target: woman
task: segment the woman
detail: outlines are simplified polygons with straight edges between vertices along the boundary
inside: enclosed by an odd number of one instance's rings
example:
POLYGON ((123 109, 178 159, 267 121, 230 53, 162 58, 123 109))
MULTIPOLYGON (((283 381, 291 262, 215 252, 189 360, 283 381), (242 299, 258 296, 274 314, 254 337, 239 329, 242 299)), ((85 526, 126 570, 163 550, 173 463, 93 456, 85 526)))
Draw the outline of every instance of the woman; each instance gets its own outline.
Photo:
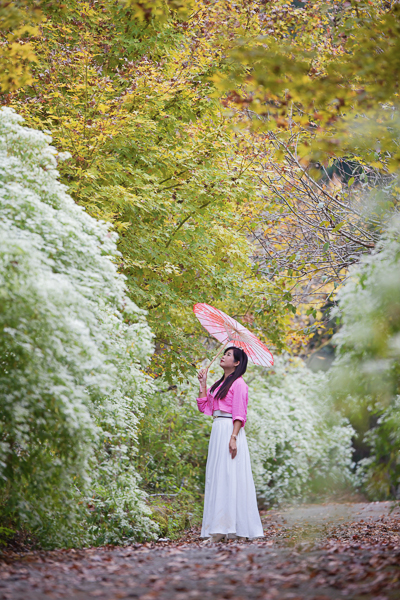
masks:
POLYGON ((224 375, 207 392, 207 371, 203 369, 199 371, 200 392, 197 401, 199 410, 205 414, 214 416, 207 461, 205 495, 201 537, 210 538, 214 543, 225 538, 253 538, 263 536, 263 530, 257 506, 255 489, 251 469, 249 452, 244 429, 247 413, 248 387, 241 376, 246 372, 248 359, 246 353, 241 349, 234 347, 228 347, 220 361, 220 365, 224 371, 224 375))

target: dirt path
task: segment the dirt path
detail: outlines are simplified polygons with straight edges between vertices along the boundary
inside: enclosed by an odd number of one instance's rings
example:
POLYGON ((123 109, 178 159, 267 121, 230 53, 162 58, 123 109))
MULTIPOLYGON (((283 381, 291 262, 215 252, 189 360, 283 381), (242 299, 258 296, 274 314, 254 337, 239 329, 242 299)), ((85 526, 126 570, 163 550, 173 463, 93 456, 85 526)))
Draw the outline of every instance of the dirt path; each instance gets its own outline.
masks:
POLYGON ((7 554, 0 566, 0 598, 5 600, 84 599, 114 600, 119 599, 161 600, 220 599, 244 600, 250 598, 266 600, 323 600, 343 598, 374 600, 398 600, 400 596, 400 513, 398 509, 390 513, 390 503, 366 504, 330 504, 297 508, 281 512, 272 510, 263 517, 267 537, 261 541, 239 543, 231 542, 205 546, 200 544, 197 531, 191 531, 185 539, 175 543, 163 542, 120 548, 116 547, 69 551, 37 552, 20 555, 7 554))

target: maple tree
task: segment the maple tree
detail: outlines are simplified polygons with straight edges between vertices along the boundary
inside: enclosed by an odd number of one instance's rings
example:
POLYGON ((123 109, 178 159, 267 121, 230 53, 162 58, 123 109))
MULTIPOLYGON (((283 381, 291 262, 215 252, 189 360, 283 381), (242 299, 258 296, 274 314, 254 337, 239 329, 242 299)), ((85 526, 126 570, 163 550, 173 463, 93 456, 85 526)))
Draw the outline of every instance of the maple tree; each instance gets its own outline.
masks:
POLYGON ((197 12, 182 19, 174 2, 166 13, 155 3, 149 15, 143 3, 71 2, 58 11, 55 7, 40 26, 40 35, 34 42, 37 64, 32 85, 6 99, 26 118, 31 127, 51 129, 56 147, 70 152, 72 158, 61 167, 62 176, 75 199, 97 218, 110 221, 119 234, 120 270, 125 274, 130 295, 139 306, 148 310, 148 320, 157 338, 157 350, 153 362, 154 374, 193 370, 193 356, 205 356, 199 327, 193 318, 192 307, 195 302, 207 301, 246 321, 278 347, 282 347, 286 308, 272 287, 268 294, 259 274, 255 275, 250 257, 253 251, 243 226, 251 217, 247 212, 247 203, 254 194, 256 182, 249 170, 251 160, 247 158, 241 138, 231 130, 230 123, 223 115, 211 78, 223 64, 224 41, 232 36, 232 28, 240 29, 247 13, 218 1, 211 9, 207 2, 197 4, 197 12))

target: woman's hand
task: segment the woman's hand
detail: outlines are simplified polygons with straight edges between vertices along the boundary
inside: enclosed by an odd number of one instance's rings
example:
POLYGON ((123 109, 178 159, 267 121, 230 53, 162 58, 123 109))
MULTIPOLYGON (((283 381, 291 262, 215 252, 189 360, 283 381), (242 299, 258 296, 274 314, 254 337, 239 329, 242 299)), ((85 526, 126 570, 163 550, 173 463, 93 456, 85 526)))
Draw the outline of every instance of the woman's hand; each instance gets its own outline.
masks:
POLYGON ((203 389, 206 389, 207 385, 207 369, 201 369, 198 373, 198 377, 200 385, 203 389))
POLYGON ((237 445, 236 440, 233 436, 230 438, 229 447, 229 451, 231 455, 232 459, 233 459, 236 457, 237 453, 237 445))
POLYGON ((236 457, 237 453, 237 445, 236 440, 242 425, 242 424, 241 420, 237 419, 235 419, 233 423, 233 429, 229 444, 229 451, 233 459, 236 457))
POLYGON ((200 397, 206 397, 207 395, 207 369, 201 369, 198 373, 198 377, 200 385, 199 396, 200 397))

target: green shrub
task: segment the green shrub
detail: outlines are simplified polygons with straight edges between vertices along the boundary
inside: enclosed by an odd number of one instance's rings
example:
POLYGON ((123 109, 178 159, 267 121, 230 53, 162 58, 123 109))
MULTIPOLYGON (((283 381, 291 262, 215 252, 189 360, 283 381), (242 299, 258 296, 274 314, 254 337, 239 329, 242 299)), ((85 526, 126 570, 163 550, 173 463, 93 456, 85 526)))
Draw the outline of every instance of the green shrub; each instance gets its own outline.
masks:
POLYGON ((183 489, 191 493, 198 494, 204 492, 205 472, 208 444, 212 421, 199 412, 195 401, 198 387, 193 379, 177 387, 170 387, 162 380, 157 380, 157 387, 158 391, 149 398, 144 415, 139 427, 139 443, 138 468, 143 480, 144 489, 150 493, 158 493, 171 494, 176 493, 183 489))
POLYGON ((170 539, 175 539, 181 536, 184 531, 196 526, 201 525, 203 510, 203 495, 192 493, 182 488, 176 495, 162 495, 151 497, 149 503, 152 513, 152 518, 158 524, 161 537, 166 537, 170 539))

